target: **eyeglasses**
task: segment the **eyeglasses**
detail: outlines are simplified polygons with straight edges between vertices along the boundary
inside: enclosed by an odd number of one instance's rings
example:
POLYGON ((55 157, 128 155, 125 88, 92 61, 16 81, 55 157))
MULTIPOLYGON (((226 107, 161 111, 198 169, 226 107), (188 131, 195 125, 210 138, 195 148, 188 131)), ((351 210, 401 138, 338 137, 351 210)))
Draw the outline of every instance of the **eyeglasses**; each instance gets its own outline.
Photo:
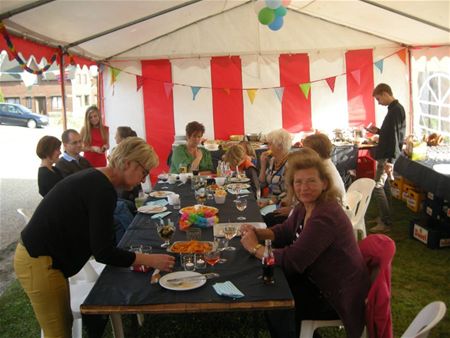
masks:
POLYGON ((145 167, 138 161, 135 162, 138 163, 139 166, 143 169, 144 173, 143 177, 145 178, 145 177, 149 175, 149 170, 145 169, 145 167))
POLYGON ((80 140, 75 141, 69 142, 70 145, 75 145, 80 144, 83 142, 80 140))

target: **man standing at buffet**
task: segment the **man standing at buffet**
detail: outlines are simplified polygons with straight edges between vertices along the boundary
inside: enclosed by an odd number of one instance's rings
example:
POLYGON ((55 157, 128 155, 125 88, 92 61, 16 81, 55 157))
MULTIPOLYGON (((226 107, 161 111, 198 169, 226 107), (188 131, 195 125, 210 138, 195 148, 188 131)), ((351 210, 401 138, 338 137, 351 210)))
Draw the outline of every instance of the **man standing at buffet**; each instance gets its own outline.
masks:
POLYGON ((392 224, 389 202, 391 196, 389 179, 392 175, 395 160, 400 156, 406 131, 405 112, 404 108, 394 97, 391 89, 389 85, 382 83, 376 86, 372 94, 379 104, 388 107, 388 111, 386 116, 383 121, 381 128, 371 126, 366 129, 370 132, 379 135, 379 141, 375 156, 377 163, 375 178, 376 183, 374 191, 374 195, 379 209, 379 220, 377 225, 368 231, 373 233, 380 232, 384 233, 389 231, 392 224))

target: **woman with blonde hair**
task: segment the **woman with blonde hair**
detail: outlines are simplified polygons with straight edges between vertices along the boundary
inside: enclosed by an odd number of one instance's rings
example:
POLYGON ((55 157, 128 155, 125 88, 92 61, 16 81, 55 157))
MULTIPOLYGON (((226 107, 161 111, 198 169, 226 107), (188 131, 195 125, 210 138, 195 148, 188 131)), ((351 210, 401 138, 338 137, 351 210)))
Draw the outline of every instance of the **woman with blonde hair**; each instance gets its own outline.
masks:
POLYGON ((106 166, 106 152, 109 148, 109 128, 103 125, 99 110, 96 106, 91 106, 86 110, 84 124, 80 132, 81 138, 83 144, 84 156, 91 164, 94 167, 102 167, 106 166))
MULTIPOLYGON (((287 220, 269 229, 257 229, 250 225, 241 226, 242 237, 241 242, 246 250, 258 259, 263 258, 264 248, 259 242, 267 239, 272 240, 274 248, 275 264, 282 268, 294 296, 296 307, 296 337, 299 337, 300 321, 306 319, 313 320, 342 319, 348 338, 361 337, 365 322, 365 301, 369 288, 369 278, 366 266, 354 236, 352 225, 339 202, 339 194, 334 187, 332 178, 327 171, 320 157, 311 149, 304 148, 289 158, 289 165, 286 175, 286 184, 289 195, 299 202, 287 220)), ((287 337, 286 332, 280 332, 290 324, 282 321, 288 319, 269 313, 268 318, 272 337, 287 337)))
POLYGON ((158 165, 159 160, 152 147, 142 139, 135 137, 130 137, 120 143, 111 155, 108 166, 101 168, 91 168, 72 174, 57 184, 44 198, 38 206, 31 219, 22 232, 15 252, 14 265, 16 276, 31 302, 34 312, 45 337, 71 337, 72 317, 68 279, 80 271, 92 254, 96 260, 102 263, 122 267, 128 267, 132 265, 143 265, 169 272, 175 264, 174 257, 166 254, 140 254, 115 247, 113 215, 117 199, 116 188, 130 189, 140 182, 144 181, 150 170, 158 165))
POLYGON ((244 172, 247 178, 249 178, 252 187, 255 193, 260 190, 260 186, 257 169, 251 161, 250 157, 246 155, 244 148, 240 145, 232 145, 224 155, 224 161, 228 163, 233 169, 237 167, 240 172, 244 172))

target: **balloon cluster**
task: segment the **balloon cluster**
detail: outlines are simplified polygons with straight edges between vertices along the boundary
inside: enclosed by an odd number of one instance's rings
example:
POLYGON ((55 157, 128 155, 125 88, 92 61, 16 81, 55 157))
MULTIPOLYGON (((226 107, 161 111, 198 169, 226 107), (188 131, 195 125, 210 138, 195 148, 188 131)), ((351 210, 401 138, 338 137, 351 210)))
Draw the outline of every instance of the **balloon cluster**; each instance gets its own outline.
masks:
POLYGON ((284 22, 284 17, 287 13, 287 6, 290 4, 291 0, 265 0, 265 7, 259 10, 258 15, 258 19, 261 24, 266 25, 273 31, 278 31, 283 26, 284 22))
POLYGON ((180 229, 184 230, 191 226, 191 225, 195 225, 201 228, 211 227, 216 223, 218 223, 218 218, 215 213, 205 212, 193 213, 183 212, 181 216, 179 221, 180 229))

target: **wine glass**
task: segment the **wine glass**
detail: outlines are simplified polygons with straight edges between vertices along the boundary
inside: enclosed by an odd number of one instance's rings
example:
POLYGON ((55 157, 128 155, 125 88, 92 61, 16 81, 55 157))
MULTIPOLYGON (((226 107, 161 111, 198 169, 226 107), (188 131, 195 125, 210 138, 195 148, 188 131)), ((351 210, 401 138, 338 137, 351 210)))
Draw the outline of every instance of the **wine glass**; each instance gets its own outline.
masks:
MULTIPOLYGON (((231 225, 226 225, 225 227, 224 225, 223 232, 225 237, 228 242, 236 236, 237 234, 238 229, 237 226, 231 225)), ((226 246, 223 250, 233 251, 237 249, 235 247, 226 245, 226 246)))
POLYGON ((195 190, 195 196, 197 203, 203 205, 205 202, 207 197, 206 188, 202 187, 200 188, 195 190))
MULTIPOLYGON (((246 209, 247 205, 247 199, 243 198, 238 198, 234 201, 237 209, 242 212, 243 211, 246 209)), ((246 220, 246 217, 242 216, 240 216, 236 218, 238 219, 236 220, 242 221, 246 220)))
POLYGON ((168 224, 164 224, 164 223, 156 225, 158 234, 160 238, 164 240, 164 243, 160 245, 162 246, 160 247, 165 248, 170 245, 170 241, 175 232, 175 226, 169 222, 168 224))
POLYGON ((220 258, 220 251, 216 245, 215 244, 211 250, 212 251, 206 252, 204 256, 207 263, 212 267, 219 262, 220 258))

